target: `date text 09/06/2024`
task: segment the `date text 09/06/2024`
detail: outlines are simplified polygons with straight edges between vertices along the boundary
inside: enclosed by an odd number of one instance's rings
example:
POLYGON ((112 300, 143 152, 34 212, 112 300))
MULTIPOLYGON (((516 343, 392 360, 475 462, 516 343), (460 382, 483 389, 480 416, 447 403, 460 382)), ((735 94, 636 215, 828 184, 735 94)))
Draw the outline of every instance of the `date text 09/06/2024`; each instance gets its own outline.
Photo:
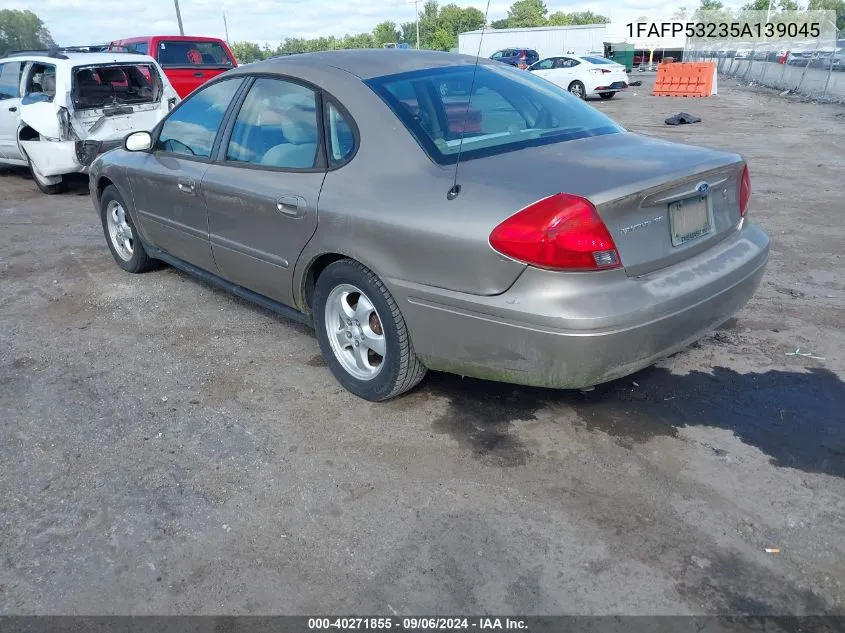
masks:
POLYGON ((764 37, 769 38, 818 38, 821 34, 821 24, 816 22, 793 23, 785 22, 771 23, 725 22, 716 23, 668 21, 664 22, 639 22, 626 24, 629 37, 664 37, 711 38, 727 39, 764 37))
POLYGON ((308 618, 307 627, 309 631, 347 630, 398 631, 469 630, 509 630, 527 633, 528 627, 524 619, 505 617, 396 617, 320 617, 308 618))

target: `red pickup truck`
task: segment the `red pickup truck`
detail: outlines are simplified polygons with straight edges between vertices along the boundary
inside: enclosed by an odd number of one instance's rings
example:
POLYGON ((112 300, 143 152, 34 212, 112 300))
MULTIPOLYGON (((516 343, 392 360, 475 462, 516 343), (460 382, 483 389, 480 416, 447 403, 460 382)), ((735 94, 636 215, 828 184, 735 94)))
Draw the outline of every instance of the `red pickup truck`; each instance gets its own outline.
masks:
POLYGON ((183 98, 208 80, 238 65, 236 60, 227 44, 219 38, 186 36, 160 36, 141 36, 112 41, 109 45, 109 50, 122 50, 134 53, 149 55, 156 59, 164 71, 179 96, 183 98))

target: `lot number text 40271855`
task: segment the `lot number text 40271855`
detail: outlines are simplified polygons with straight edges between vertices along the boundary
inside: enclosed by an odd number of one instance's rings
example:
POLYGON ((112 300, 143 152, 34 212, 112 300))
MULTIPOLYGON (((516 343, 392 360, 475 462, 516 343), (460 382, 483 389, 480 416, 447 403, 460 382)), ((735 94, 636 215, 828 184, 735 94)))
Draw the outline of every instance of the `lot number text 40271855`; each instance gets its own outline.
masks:
POLYGON ((708 38, 721 39, 754 38, 818 38, 821 34, 821 24, 816 22, 780 22, 776 23, 726 22, 711 23, 699 22, 683 22, 667 21, 665 22, 633 22, 626 25, 629 37, 647 38, 652 37, 682 37, 704 39, 708 38))

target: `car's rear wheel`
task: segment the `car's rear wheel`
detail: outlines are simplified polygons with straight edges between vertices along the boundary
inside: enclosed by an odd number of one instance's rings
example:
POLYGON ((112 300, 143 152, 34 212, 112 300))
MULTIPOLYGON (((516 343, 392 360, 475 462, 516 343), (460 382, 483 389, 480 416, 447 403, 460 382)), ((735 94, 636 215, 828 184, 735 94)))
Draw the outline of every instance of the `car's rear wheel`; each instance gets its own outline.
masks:
POLYGON ((373 402, 384 401, 402 394, 417 385, 426 374, 426 369, 416 356, 404 319, 392 295, 374 273, 359 263, 345 259, 330 264, 320 275, 315 285, 313 305, 315 331, 323 355, 331 371, 341 385, 355 395, 373 402))
POLYGON ((604 93, 600 93, 600 98, 604 100, 608 100, 613 98, 614 97, 616 93, 614 92, 606 92, 604 93))
POLYGON ((585 85, 581 82, 576 80, 571 83, 568 88, 569 92, 573 95, 581 99, 585 99, 586 95, 585 85))
POLYGON ((155 268, 156 262, 149 257, 137 235, 137 231, 128 211, 126 205, 119 192, 113 185, 109 185, 104 190, 100 198, 101 219, 107 243, 117 264, 124 270, 131 273, 142 273, 155 268))
POLYGON ((37 186, 41 192, 50 195, 60 194, 64 189, 65 184, 64 179, 58 177, 58 183, 56 177, 48 177, 43 175, 34 164, 31 159, 27 156, 27 160, 30 172, 37 186))

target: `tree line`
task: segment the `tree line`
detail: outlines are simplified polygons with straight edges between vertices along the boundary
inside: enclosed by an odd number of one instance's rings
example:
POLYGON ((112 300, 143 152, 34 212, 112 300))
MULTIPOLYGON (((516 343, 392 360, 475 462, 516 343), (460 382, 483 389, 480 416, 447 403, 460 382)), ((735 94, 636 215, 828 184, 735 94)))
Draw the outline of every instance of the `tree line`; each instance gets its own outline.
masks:
MULTIPOLYGON (((506 17, 486 24, 486 17, 479 9, 471 7, 462 8, 454 4, 439 5, 437 0, 428 0, 419 14, 419 47, 423 49, 448 51, 458 46, 458 33, 479 29, 486 26, 493 29, 526 27, 580 25, 610 23, 610 18, 588 11, 567 13, 559 11, 550 14, 544 0, 516 0, 509 9, 506 17)), ((375 26, 371 32, 309 39, 303 38, 287 38, 278 47, 260 46, 253 42, 241 41, 231 44, 233 52, 240 63, 247 63, 277 56, 326 50, 358 48, 379 48, 392 43, 417 47, 417 22, 412 21, 400 24, 390 21, 384 21, 375 26)), ((54 45, 54 41, 42 19, 32 11, 4 9, 0 11, 0 56, 11 50, 47 48, 54 45)), ((803 9, 836 11, 837 29, 845 32, 845 0, 807 0, 806 4, 793 0, 773 0, 772 9, 775 14, 803 9)), ((695 11, 689 12, 686 7, 680 6, 672 17, 676 19, 693 19, 707 12, 708 18, 721 14, 728 20, 734 13, 719 0, 702 0, 695 11)), ((750 0, 741 10, 768 11, 769 0, 750 0)), ((72 42, 78 45, 92 44, 97 42, 72 42)), ((112 39, 109 34, 103 40, 112 39)))

